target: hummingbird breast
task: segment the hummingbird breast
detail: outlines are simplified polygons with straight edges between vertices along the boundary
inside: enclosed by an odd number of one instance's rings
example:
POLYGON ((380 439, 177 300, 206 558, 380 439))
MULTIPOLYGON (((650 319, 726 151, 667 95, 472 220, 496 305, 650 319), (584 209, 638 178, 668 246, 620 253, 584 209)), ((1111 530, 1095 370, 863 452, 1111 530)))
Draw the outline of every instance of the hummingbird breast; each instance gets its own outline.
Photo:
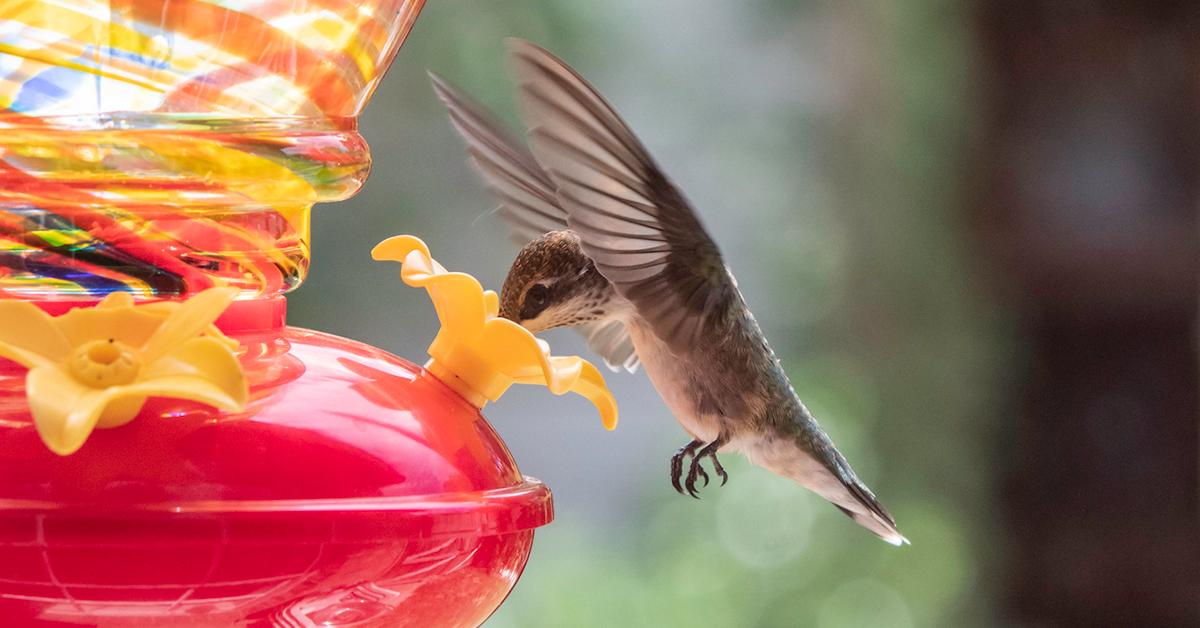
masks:
POLYGON ((731 446, 753 428, 764 411, 765 395, 756 369, 748 365, 746 359, 723 345, 698 346, 687 356, 678 356, 672 353, 647 322, 635 316, 627 322, 628 331, 649 378, 681 426, 696 439, 709 443, 722 435, 729 437, 731 446))

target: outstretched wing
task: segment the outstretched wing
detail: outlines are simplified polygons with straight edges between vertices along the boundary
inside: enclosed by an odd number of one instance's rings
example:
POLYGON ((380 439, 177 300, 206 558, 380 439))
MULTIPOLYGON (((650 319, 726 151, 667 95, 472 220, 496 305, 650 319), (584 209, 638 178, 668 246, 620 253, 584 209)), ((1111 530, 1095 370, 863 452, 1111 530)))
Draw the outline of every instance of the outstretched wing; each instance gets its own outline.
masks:
MULTIPOLYGON (((567 213, 559 206, 554 183, 524 146, 514 141, 487 109, 441 78, 431 73, 434 90, 447 109, 454 127, 467 143, 472 164, 483 176, 489 188, 501 201, 500 215, 511 225, 513 238, 522 245, 550 231, 567 229, 567 213)), ((590 348, 602 357, 610 370, 635 372, 640 364, 636 352, 623 323, 615 320, 584 325, 577 330, 586 338, 590 348)))
POLYGON ((554 184, 526 148, 512 139, 490 112, 472 99, 437 75, 429 73, 436 94, 446 107, 453 126, 466 141, 471 162, 484 178, 487 186, 502 202, 499 212, 511 225, 513 239, 522 245, 552 231, 567 229, 567 216, 558 203, 554 184))
POLYGON ((566 211, 568 227, 580 234, 585 251, 622 295, 635 305, 640 316, 651 323, 657 335, 678 355, 687 354, 701 337, 723 337, 738 295, 718 249, 679 190, 667 178, 618 114, 586 81, 562 61, 540 47, 521 40, 510 40, 510 48, 520 86, 520 97, 534 156, 556 184, 560 206, 566 211))

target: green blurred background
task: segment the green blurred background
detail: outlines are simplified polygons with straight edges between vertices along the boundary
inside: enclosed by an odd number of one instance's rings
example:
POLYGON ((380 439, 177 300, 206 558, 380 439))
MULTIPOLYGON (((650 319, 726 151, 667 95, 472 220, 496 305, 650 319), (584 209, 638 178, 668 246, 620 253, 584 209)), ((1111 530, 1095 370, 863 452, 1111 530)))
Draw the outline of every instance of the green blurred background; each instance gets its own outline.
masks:
MULTIPOLYGON (((389 234, 412 233, 425 238, 440 261, 498 288, 516 251, 429 87, 426 68, 457 82, 516 125, 502 38, 524 36, 563 56, 608 96, 699 210, 800 394, 859 473, 894 514, 913 546, 897 549, 878 541, 813 494, 727 454, 730 483, 695 500, 677 495, 668 484, 668 458, 688 440, 643 375, 608 374, 623 411, 619 430, 605 433, 586 401, 517 389, 486 411, 526 473, 546 481, 555 492, 557 521, 540 530, 524 577, 488 626, 889 626, 1088 625, 1088 608, 1158 608, 1095 573, 1070 561, 1096 546, 1146 530, 1117 507, 1110 537, 1089 536, 1067 519, 1060 538, 1038 528, 1066 493, 1108 499, 1103 475, 1072 484, 1072 454, 1087 460, 1115 440, 1115 458, 1162 453, 1106 418, 1079 420, 1102 428, 1096 448, 1056 456, 1076 438, 1038 445, 1041 398, 1055 399, 1054 367, 1040 357, 1062 355, 1039 302, 1058 303, 1090 275, 1060 274, 1040 293, 1039 269, 1066 263, 1011 244, 1030 232, 1082 244, 1081 258, 1099 255, 1105 268, 1128 268, 1130 248, 1112 239, 1151 218, 1160 199, 1135 196, 1154 181, 1159 134, 1129 124, 1128 98, 1157 93, 1155 84, 1109 98, 1096 95, 1135 84, 1095 68, 1071 74, 1071 60, 1087 61, 1092 49, 1071 48, 1062 29, 1088 29, 1095 51, 1145 33, 1167 48, 1118 52, 1122 60, 1143 54, 1132 75, 1161 70, 1194 48, 1169 46, 1190 32, 1154 17, 1155 31, 1104 30, 1108 13, 1022 1, 1002 10, 945 1, 890 2, 478 0, 431 0, 361 123, 376 160, 371 180, 356 198, 315 212, 313 270, 305 286, 291 297, 291 322, 359 339, 419 361, 436 323, 425 297, 401 286, 394 268, 369 261, 370 246, 389 234), (1099 76, 1092 91, 1070 92, 1076 76, 1099 76), (1038 563, 1046 539, 1065 556, 1038 563), (1077 103, 1117 103, 1094 116, 1077 103), (1040 221, 1046 207, 1064 210, 1048 227, 1040 221), (1022 100, 1029 85, 1049 100, 1022 100), (1060 601, 1084 610, 1059 612, 1060 601)), ((1185 229, 1194 207, 1194 175, 1167 168, 1165 185, 1183 190, 1163 203, 1182 210, 1185 229)), ((1155 419, 1183 425, 1181 447, 1195 445, 1194 393, 1155 419)), ((1195 524, 1194 477, 1185 474, 1164 484, 1183 487, 1181 526, 1195 524)), ((1196 618, 1194 606, 1168 586, 1163 619, 1196 618)), ((551 332, 556 353, 588 353, 572 332, 551 332)), ((1178 252, 1184 275, 1194 262, 1193 229, 1178 252)), ((1158 294, 1192 286, 1151 272, 1158 294)), ((1083 342, 1080 364, 1089 364, 1087 343, 1121 330, 1100 326, 1083 342)), ((1044 419, 1070 425, 1071 407, 1051 406, 1044 419)), ((1063 322, 1113 307, 1086 301, 1063 322)), ((1137 11, 1113 18, 1118 25, 1142 24, 1137 11)), ((1184 538, 1171 547, 1189 557, 1195 542, 1184 538)), ((1064 515, 1091 520, 1087 502, 1064 515)), ((1186 346, 1188 339, 1163 322, 1161 331, 1186 346)))

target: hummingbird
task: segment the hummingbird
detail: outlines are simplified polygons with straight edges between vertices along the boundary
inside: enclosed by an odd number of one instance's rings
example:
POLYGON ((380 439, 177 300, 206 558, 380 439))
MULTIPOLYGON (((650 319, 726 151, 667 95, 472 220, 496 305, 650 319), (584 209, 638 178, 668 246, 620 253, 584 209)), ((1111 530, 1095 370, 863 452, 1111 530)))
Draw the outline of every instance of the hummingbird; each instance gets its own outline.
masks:
POLYGON ((754 464, 793 481, 826 499, 856 522, 894 546, 908 543, 889 513, 857 475, 798 396, 743 297, 719 249, 689 203, 606 99, 569 65, 541 47, 523 40, 507 41, 518 85, 519 108, 526 125, 527 147, 513 138, 487 109, 438 76, 430 74, 436 94, 448 110, 452 124, 467 144, 470 161, 500 202, 498 212, 510 224, 515 240, 525 242, 502 285, 499 314, 536 333, 561 326, 577 328, 611 368, 633 372, 642 364, 653 385, 691 439, 670 458, 670 479, 675 490, 696 497, 710 479, 702 464, 707 458, 724 485, 728 477, 716 454, 725 451, 740 451, 754 464))

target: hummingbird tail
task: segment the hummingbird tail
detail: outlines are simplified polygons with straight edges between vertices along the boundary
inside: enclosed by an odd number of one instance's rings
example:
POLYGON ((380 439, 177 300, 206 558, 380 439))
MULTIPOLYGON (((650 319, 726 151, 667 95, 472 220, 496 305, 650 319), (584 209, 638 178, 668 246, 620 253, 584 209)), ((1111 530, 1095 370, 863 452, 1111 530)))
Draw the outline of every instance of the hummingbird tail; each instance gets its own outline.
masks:
POLYGON ((907 538, 900 533, 893 518, 879 502, 868 488, 856 478, 852 478, 843 484, 854 501, 850 503, 846 500, 830 500, 840 510, 860 525, 869 530, 891 545, 898 546, 910 544, 907 538))
POLYGON ((898 546, 910 543, 898 530, 895 520, 879 502, 869 488, 859 480, 845 459, 822 432, 816 431, 789 438, 768 437, 752 440, 744 450, 753 462, 777 474, 791 479, 829 501, 854 521, 892 545, 898 546))

